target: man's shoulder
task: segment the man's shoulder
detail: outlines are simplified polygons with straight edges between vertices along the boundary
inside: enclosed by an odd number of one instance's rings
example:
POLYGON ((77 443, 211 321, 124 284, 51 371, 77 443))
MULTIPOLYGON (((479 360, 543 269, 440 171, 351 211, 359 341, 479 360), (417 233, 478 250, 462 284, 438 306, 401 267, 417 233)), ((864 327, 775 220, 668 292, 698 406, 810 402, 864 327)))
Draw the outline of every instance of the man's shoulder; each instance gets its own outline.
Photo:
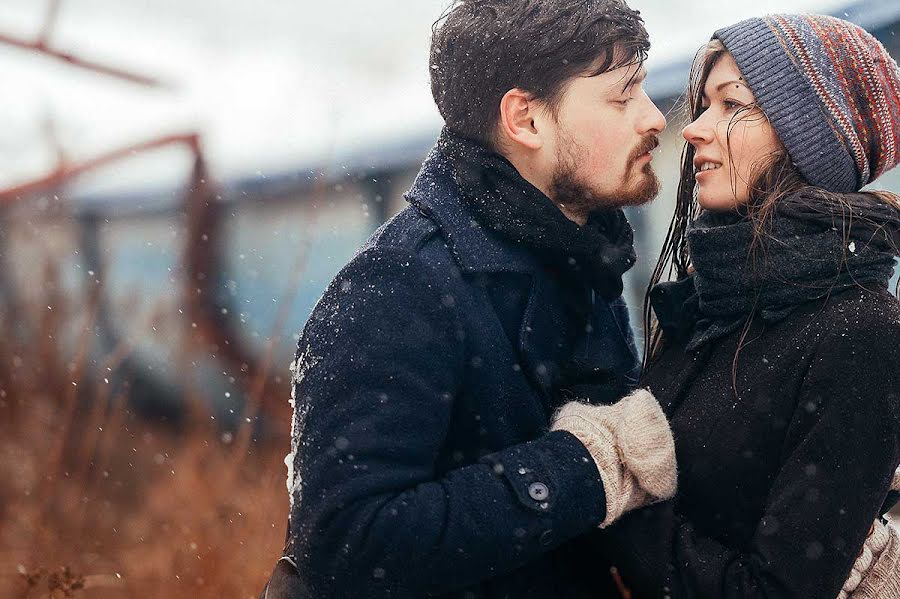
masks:
POLYGON ((385 300, 394 301, 398 298, 397 292, 402 288, 417 289, 416 294, 428 295, 427 288, 446 290, 462 281, 461 271, 442 235, 440 226, 413 206, 408 206, 377 229, 338 273, 325 293, 326 296, 335 289, 348 289, 350 285, 359 290, 368 289, 385 300), (389 287, 393 292, 385 294, 384 287, 389 287))
POLYGON ((414 253, 418 252, 426 243, 438 234, 439 228, 435 222, 412 205, 407 205, 404 209, 389 219, 378 228, 361 247, 358 253, 370 251, 408 251, 414 253))
POLYGON ((426 268, 430 270, 459 269, 437 223, 410 204, 379 227, 359 249, 346 267, 354 270, 361 267, 365 270, 366 265, 389 258, 389 264, 401 259, 404 268, 426 268))

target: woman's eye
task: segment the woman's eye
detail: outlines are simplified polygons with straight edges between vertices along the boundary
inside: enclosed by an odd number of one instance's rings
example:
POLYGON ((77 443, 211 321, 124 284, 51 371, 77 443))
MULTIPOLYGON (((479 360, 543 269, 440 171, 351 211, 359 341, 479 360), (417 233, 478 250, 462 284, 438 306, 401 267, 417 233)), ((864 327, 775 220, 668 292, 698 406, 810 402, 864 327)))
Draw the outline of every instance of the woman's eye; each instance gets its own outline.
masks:
POLYGON ((731 111, 739 108, 743 106, 743 105, 733 100, 727 99, 722 102, 727 111, 731 111))

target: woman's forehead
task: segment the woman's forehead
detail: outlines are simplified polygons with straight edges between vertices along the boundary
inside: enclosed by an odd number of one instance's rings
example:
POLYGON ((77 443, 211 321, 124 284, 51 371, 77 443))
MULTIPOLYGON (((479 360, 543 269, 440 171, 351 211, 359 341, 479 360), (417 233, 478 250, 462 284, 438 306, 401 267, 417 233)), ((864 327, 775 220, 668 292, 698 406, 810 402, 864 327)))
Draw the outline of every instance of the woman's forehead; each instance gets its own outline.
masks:
POLYGON ((734 59, 730 53, 725 52, 721 56, 715 63, 710 72, 705 86, 707 91, 715 90, 717 86, 726 81, 737 81, 746 86, 746 83, 734 59))

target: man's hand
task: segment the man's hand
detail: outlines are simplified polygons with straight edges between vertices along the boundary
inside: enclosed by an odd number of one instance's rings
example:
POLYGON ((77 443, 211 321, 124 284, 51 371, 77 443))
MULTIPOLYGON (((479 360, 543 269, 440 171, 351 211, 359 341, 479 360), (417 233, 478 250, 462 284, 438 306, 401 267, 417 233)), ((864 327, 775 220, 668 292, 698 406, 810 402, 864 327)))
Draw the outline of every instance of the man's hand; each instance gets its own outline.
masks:
POLYGON ((603 483, 606 496, 607 511, 601 527, 608 526, 626 512, 648 504, 674 496, 677 484, 677 474, 674 443, 667 420, 654 396, 647 390, 638 390, 613 405, 593 405, 570 401, 558 411, 553 420, 551 430, 567 430, 583 443, 595 461, 603 483))

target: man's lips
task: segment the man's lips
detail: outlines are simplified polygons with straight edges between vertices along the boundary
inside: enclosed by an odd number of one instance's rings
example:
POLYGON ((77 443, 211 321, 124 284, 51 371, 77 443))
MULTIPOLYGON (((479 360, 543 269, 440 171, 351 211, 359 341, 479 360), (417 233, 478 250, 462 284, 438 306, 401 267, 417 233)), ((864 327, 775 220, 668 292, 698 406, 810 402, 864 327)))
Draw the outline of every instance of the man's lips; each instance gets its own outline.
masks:
POLYGON ((655 136, 651 136, 644 141, 635 151, 632 156, 632 161, 635 162, 642 159, 648 159, 652 160, 652 151, 656 149, 659 145, 659 139, 655 136))

